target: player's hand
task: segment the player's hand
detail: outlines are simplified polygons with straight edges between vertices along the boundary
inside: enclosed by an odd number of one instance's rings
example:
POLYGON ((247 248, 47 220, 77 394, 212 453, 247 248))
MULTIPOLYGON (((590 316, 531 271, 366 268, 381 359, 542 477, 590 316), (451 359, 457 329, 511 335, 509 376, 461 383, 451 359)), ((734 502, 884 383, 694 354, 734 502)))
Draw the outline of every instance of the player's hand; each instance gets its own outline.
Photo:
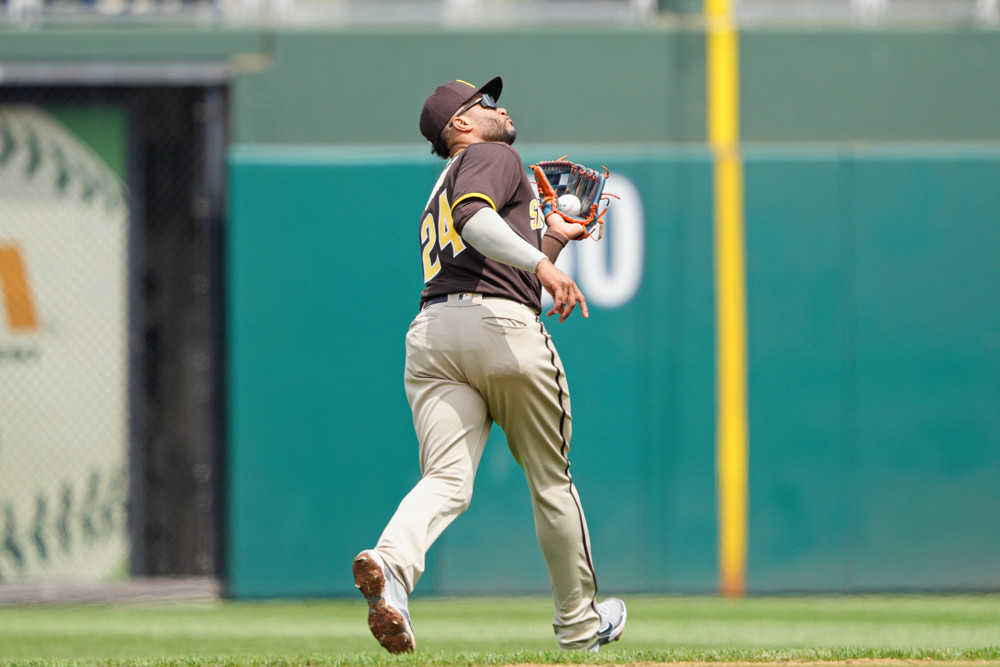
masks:
POLYGON ((585 298, 576 283, 568 276, 547 259, 542 259, 537 266, 536 273, 542 285, 552 297, 554 302, 553 307, 546 315, 550 317, 554 314, 559 314, 559 322, 565 321, 579 303, 581 315, 585 318, 589 317, 585 298))
POLYGON ((559 215, 555 213, 550 213, 545 220, 547 227, 561 234, 571 241, 582 237, 587 229, 582 225, 568 222, 559 215))

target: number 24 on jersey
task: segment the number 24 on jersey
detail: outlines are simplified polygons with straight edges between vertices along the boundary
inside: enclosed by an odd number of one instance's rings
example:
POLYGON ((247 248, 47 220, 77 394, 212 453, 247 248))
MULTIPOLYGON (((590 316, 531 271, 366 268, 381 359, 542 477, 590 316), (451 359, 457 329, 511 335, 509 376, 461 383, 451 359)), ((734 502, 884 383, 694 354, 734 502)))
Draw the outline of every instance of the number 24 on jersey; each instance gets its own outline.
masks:
POLYGON ((439 255, 448 246, 452 246, 452 256, 455 257, 465 250, 465 246, 458 232, 455 228, 450 205, 445 192, 441 192, 438 201, 438 220, 430 212, 421 223, 420 234, 424 283, 429 282, 441 269, 439 255))
MULTIPOLYGON (((438 216, 437 221, 430 212, 421 223, 420 233, 424 282, 428 282, 437 275, 441 268, 439 256, 448 245, 452 246, 452 256, 456 257, 466 249, 459 233, 455 228, 451 208, 445 192, 441 192, 438 201, 438 216)), ((543 217, 537 200, 532 200, 530 208, 531 216, 531 229, 541 229, 543 217)))

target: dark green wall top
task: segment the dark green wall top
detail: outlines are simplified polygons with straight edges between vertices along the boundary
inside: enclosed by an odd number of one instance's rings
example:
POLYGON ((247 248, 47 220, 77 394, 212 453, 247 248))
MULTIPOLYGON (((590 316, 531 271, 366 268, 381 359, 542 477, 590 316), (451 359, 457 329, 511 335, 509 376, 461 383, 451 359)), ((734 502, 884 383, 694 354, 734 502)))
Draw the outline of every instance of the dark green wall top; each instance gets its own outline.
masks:
MULTIPOLYGON (((652 24, 645 26, 599 26, 550 30, 399 27, 377 29, 151 28, 74 28, 0 31, 0 63, 229 63, 233 75, 231 140, 241 144, 282 144, 421 145, 416 122, 424 99, 436 85, 452 78, 479 81, 500 73, 507 85, 501 100, 517 123, 523 142, 644 144, 650 142, 703 142, 705 138, 705 34, 690 26, 652 24)), ((824 141, 1000 141, 1000 31, 948 28, 917 30, 791 29, 746 29, 740 32, 742 136, 748 142, 824 141)))

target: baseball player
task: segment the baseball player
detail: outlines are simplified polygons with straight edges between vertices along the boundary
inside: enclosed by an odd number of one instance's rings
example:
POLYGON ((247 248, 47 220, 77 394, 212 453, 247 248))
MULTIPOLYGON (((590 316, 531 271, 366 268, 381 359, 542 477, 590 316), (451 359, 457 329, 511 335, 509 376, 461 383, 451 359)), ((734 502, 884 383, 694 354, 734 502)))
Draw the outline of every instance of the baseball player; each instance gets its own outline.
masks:
POLYGON ((537 537, 549 571, 555 606, 553 626, 561 649, 594 651, 620 636, 626 621, 626 605, 615 597, 596 603, 597 588, 585 515, 569 470, 568 454, 572 427, 570 398, 562 363, 540 317, 542 287, 552 295, 554 304, 548 314, 564 322, 578 305, 583 318, 588 316, 585 298, 574 281, 553 265, 564 244, 584 233, 584 227, 566 222, 554 213, 545 218, 518 153, 511 147, 517 132, 505 109, 496 105, 503 85, 500 76, 479 87, 458 80, 437 87, 423 105, 419 127, 435 153, 447 161, 419 220, 419 248, 425 283, 419 310, 406 335, 405 387, 418 439, 422 478, 402 501, 373 549, 362 551, 352 563, 356 585, 369 602, 369 625, 376 639, 393 654, 414 651, 416 643, 406 601, 425 569, 425 554, 439 535, 470 503, 476 470, 494 421, 505 431, 510 450, 526 475, 531 494, 537 537))

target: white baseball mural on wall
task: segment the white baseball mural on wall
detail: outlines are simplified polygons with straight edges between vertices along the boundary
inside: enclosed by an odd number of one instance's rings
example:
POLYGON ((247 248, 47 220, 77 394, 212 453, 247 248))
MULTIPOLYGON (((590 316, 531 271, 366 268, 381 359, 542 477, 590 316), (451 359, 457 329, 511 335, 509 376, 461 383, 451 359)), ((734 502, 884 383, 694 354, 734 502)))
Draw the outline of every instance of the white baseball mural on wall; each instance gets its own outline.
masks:
POLYGON ((0 350, 0 581, 96 581, 126 573, 129 553, 125 518, 128 483, 128 349, 127 266, 128 210, 123 182, 104 160, 49 113, 29 105, 0 105, 0 350))

